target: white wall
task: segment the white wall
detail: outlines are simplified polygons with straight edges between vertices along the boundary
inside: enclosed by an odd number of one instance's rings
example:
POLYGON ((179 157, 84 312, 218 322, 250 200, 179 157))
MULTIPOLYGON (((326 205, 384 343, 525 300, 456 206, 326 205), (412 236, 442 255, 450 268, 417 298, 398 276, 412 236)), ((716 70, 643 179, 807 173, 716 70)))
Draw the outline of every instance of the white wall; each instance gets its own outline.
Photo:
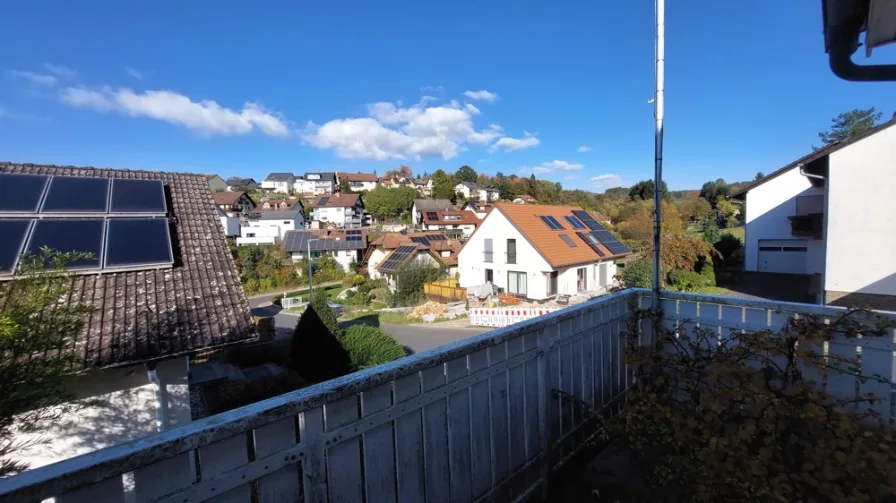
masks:
MULTIPOLYGON (((311 218, 314 220, 318 220, 322 222, 331 223, 341 227, 345 225, 347 217, 346 213, 349 208, 339 207, 324 207, 320 208, 313 208, 311 218)), ((349 219, 355 216, 353 214, 350 218, 349 219)))
MULTIPOLYGON (((800 174, 798 168, 794 168, 764 183, 749 191, 746 197, 746 214, 745 271, 758 271, 758 241, 762 239, 793 239, 789 217, 796 214, 796 196, 801 195, 812 195, 824 192, 822 188, 812 188, 808 178, 800 174)), ((808 270, 820 270, 821 265, 813 264, 808 270)), ((817 253, 813 256, 817 259, 817 253)))
MULTIPOLYGON (((335 261, 342 267, 345 272, 349 272, 353 257, 355 261, 360 262, 361 258, 361 250, 327 250, 322 252, 334 258, 335 261)), ((305 251, 293 251, 291 254, 293 261, 298 261, 303 259, 305 255, 305 251)), ((317 250, 312 250, 313 254, 317 250)))
MULTIPOLYGON (((60 419, 42 426, 40 431, 30 433, 16 432, 16 440, 26 442, 33 441, 37 444, 16 452, 16 458, 28 463, 34 468, 107 447, 131 441, 157 433, 157 403, 155 386, 150 382, 144 364, 119 368, 95 371, 72 379, 72 387, 79 399, 96 399, 99 403, 64 414, 60 419)), ((163 387, 166 424, 161 425, 163 430, 191 423, 187 360, 185 356, 158 362, 157 373, 163 387)))
POLYGON ((352 190, 356 192, 363 191, 369 191, 375 189, 379 183, 376 181, 362 181, 360 182, 349 182, 352 190))
POLYGON ((237 217, 228 216, 225 214, 219 216, 222 226, 224 230, 225 236, 232 237, 239 236, 241 232, 240 227, 239 218, 237 217))
POLYGON ((830 175, 828 183, 827 260, 825 279, 825 290, 832 291, 896 295, 896 224, 893 219, 896 214, 896 125, 830 154, 830 175))
POLYGON ((382 261, 387 255, 387 251, 380 248, 377 248, 372 251, 370 256, 368 259, 368 263, 367 265, 369 277, 372 279, 377 279, 382 276, 376 269, 382 261))
POLYGON ((526 240, 498 209, 491 211, 458 255, 458 270, 460 274, 459 285, 464 288, 485 283, 485 269, 493 269, 494 285, 503 288, 507 288, 507 271, 527 272, 527 296, 537 300, 546 297, 547 281, 544 273, 553 269, 530 243, 526 240), (516 239, 517 256, 515 264, 506 264, 506 239, 516 239), (493 263, 483 262, 484 241, 487 237, 493 239, 493 263))
POLYGON ((441 225, 423 224, 423 230, 431 231, 448 230, 455 230, 459 229, 464 237, 468 237, 472 235, 476 229, 475 225, 471 224, 447 224, 441 225))
POLYGON ((261 182, 261 188, 274 190, 275 192, 288 193, 292 192, 293 186, 292 188, 293 183, 288 181, 268 181, 266 180, 261 182))
POLYGON ((294 219, 290 220, 249 220, 246 225, 241 226, 240 235, 236 241, 238 246, 253 244, 271 244, 280 243, 286 231, 304 228, 301 214, 294 219))

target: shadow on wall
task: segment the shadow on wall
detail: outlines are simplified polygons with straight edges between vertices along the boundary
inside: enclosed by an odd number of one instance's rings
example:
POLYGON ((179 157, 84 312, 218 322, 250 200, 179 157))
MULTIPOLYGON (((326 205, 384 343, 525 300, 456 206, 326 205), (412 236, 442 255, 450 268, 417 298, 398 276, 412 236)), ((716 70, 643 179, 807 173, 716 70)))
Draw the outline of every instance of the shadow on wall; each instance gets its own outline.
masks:
POLYGON ((860 307, 877 310, 896 311, 896 272, 882 279, 863 287, 857 292, 846 292, 826 291, 825 303, 836 306, 851 307, 860 307), (888 292, 886 293, 870 293, 875 292, 888 292))

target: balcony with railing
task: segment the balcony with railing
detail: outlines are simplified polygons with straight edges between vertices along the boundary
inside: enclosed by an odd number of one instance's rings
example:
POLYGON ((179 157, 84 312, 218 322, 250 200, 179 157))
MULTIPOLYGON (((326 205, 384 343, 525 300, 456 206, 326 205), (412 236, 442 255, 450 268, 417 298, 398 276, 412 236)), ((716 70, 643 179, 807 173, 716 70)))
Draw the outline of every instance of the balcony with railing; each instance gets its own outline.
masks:
MULTIPOLYGON (((57 502, 80 501, 252 501, 356 502, 367 501, 514 501, 543 499, 556 473, 595 431, 580 408, 560 397, 571 396, 608 416, 624 407, 626 392, 633 383, 633 373, 625 364, 622 337, 635 309, 652 307, 650 290, 630 289, 412 356, 217 415, 137 441, 105 449, 0 480, 0 500, 33 502, 55 497, 57 502)), ((663 325, 678 333, 697 325, 717 332, 780 329, 792 318, 812 314, 826 321, 845 312, 842 308, 663 292, 660 297, 663 325)), ((893 376, 895 331, 885 340, 842 339, 825 346, 825 354, 860 355, 864 372, 893 376)), ((890 418, 893 405, 890 384, 857 382, 855 375, 829 376, 822 384, 828 393, 845 396, 871 391, 882 398, 873 406, 890 418)), ((638 326, 641 344, 651 344, 652 326, 645 321, 638 326)))
POLYGON ((795 215, 789 217, 791 223, 792 235, 796 237, 809 237, 815 239, 823 238, 824 207, 824 195, 796 196, 796 210, 795 215))

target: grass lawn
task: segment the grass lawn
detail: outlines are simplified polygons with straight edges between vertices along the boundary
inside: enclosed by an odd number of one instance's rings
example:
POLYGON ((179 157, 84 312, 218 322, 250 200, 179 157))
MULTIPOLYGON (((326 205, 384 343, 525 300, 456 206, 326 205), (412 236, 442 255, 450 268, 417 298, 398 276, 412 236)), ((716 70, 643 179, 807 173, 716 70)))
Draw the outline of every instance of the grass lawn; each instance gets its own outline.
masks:
MULTIPOLYGON (((335 299, 344 288, 340 285, 334 285, 336 286, 322 287, 314 287, 315 292, 320 288, 325 288, 326 293, 331 299, 335 299)), ((290 292, 285 295, 287 297, 307 297, 309 292, 307 288, 291 292, 290 292)))
POLYGON ((743 242, 745 242, 745 227, 742 226, 740 227, 724 229, 720 232, 723 234, 729 234, 734 236, 738 238, 743 242))

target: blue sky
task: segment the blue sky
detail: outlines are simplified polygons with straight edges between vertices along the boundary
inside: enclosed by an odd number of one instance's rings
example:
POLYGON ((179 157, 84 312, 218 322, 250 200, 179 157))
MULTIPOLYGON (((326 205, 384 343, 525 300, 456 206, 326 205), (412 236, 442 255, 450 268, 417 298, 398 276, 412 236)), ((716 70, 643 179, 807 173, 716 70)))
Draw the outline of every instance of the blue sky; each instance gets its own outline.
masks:
MULTIPOLYGON (((603 189, 653 176, 653 43, 653 1, 583 2, 215 2, 140 2, 96 1, 88 8, 68 2, 15 2, 0 8, 6 42, 0 48, 0 160, 247 175, 261 180, 270 171, 385 171, 405 163, 419 173, 468 165, 488 173, 535 173, 570 188, 603 189)), ((665 178, 672 189, 697 188, 708 179, 750 180, 757 171, 769 172, 808 152, 832 117, 842 111, 874 105, 888 116, 894 112, 895 83, 848 83, 831 75, 823 51, 820 2, 716 2, 678 0, 667 5, 665 178)), ((896 47, 880 50, 871 61, 896 60, 896 47)))

